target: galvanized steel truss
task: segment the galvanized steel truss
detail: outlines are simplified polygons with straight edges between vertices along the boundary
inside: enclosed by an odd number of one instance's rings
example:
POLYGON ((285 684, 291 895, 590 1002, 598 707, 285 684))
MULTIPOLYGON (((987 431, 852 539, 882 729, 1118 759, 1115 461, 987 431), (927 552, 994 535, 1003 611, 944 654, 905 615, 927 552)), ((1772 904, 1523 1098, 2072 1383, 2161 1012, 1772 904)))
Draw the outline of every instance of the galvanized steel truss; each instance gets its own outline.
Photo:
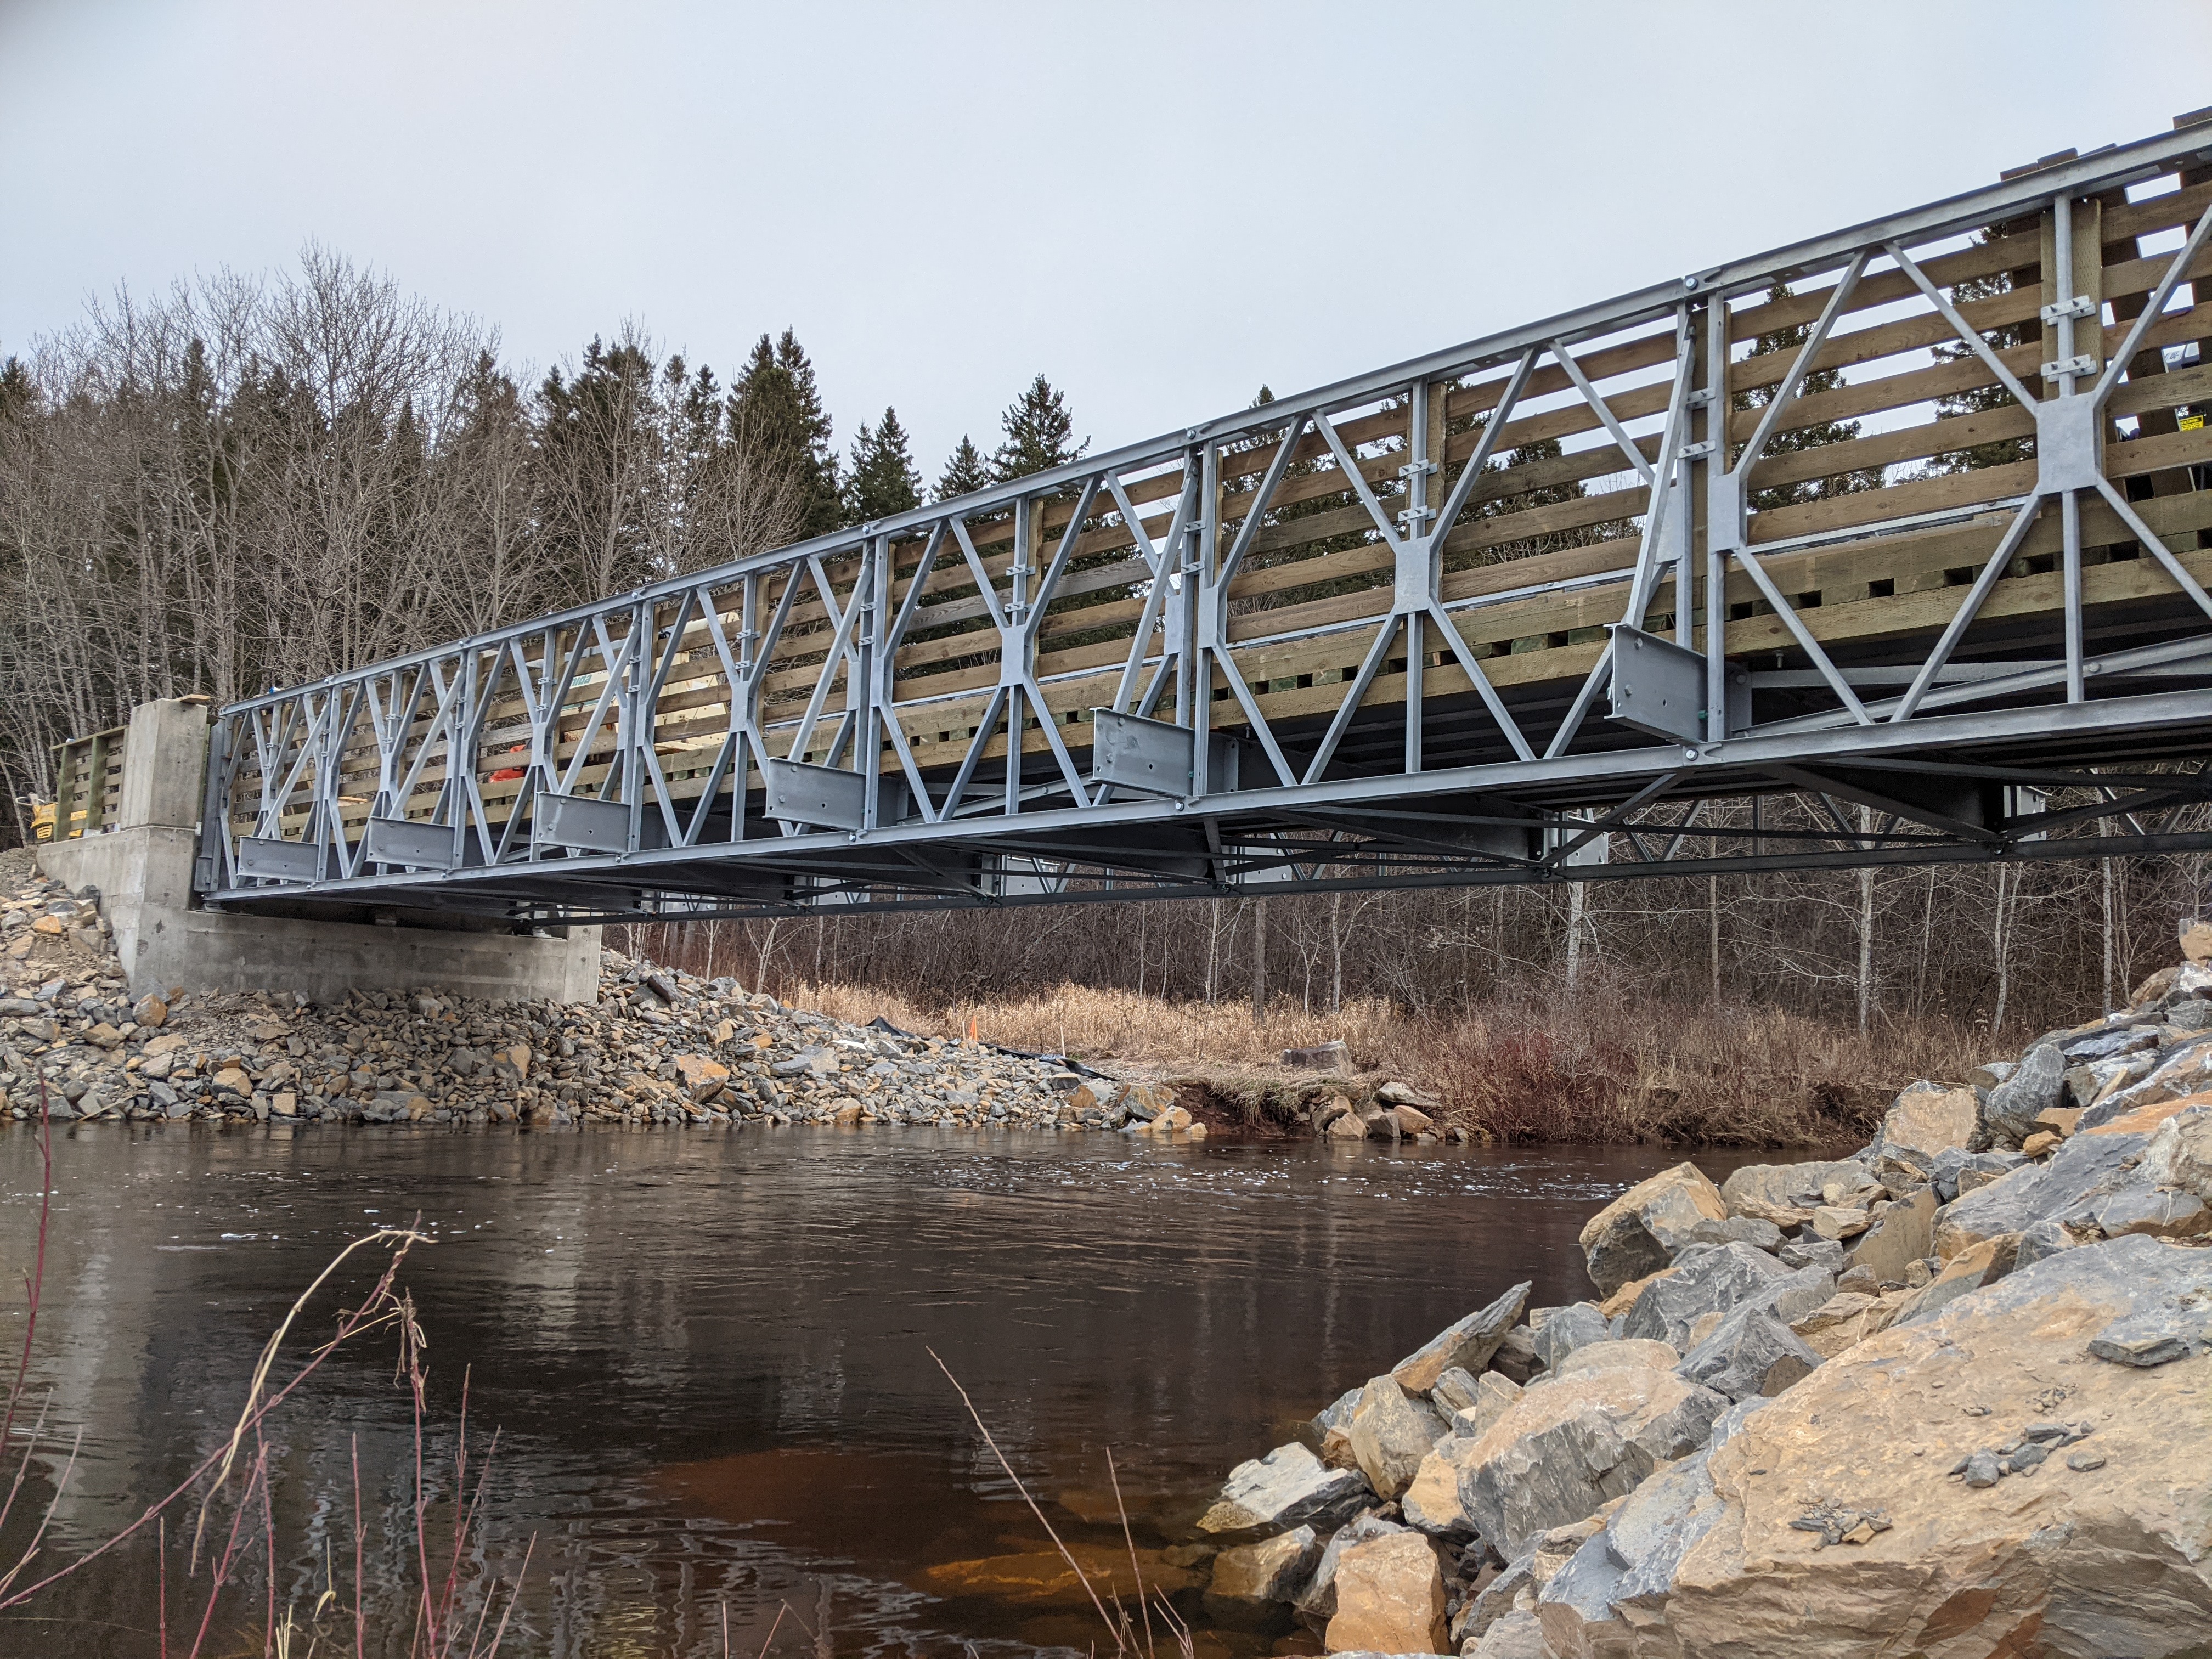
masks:
MULTIPOLYGON (((963 905, 1403 884, 1528 882, 2208 848, 2199 761, 2212 728, 2212 607, 2195 553, 2212 536, 2112 465, 2117 394, 2142 418, 2144 357, 2212 332, 2179 290, 2212 262, 2212 126, 2194 125, 959 499, 223 709, 211 743, 198 886, 221 907, 476 910, 517 922, 794 912, 829 905, 963 905), (1790 535, 1758 504, 1809 376, 1895 335, 2032 411, 2033 463, 1962 474, 1924 511, 1860 506, 1790 535), (1501 451, 1552 428, 1586 433, 1623 482, 1632 535, 1561 567, 1561 556, 1470 568, 1460 551, 1499 500, 1501 451), (1896 627, 1826 628, 1798 574, 1891 549, 1960 548, 1940 616, 1871 583, 1864 603, 1893 602, 1896 627), (1978 231, 2040 226, 2040 377, 1960 309, 1978 231), (2132 293, 2107 300, 2093 210, 2169 179, 2171 236, 2132 293), (1486 617, 1559 603, 1609 615, 1592 661, 1571 630, 1543 676, 1483 633, 1486 617), (1311 600, 1271 628, 1267 599, 1301 570, 1269 563, 1317 493, 1341 502, 1311 600), (1796 330, 1760 337, 1788 366, 1745 392, 1745 308, 1764 301, 1796 330), (2085 577, 2085 507, 2140 552, 2085 577), (2029 570, 2023 550, 2055 514, 2054 572, 2029 570), (1782 308, 1771 288, 1812 285, 1782 308)), ((2212 453, 2201 422, 2154 453, 2193 496, 2212 453)))

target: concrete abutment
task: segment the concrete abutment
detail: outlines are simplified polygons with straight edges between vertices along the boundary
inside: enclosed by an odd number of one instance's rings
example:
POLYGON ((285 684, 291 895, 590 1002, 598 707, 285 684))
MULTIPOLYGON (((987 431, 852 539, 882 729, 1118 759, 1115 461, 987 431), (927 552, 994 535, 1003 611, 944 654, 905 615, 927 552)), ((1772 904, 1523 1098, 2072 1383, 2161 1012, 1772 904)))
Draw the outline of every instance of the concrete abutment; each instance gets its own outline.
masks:
POLYGON ((599 985, 599 928, 574 927, 562 934, 518 935, 496 924, 459 919, 337 921, 227 913, 201 908, 191 888, 204 789, 209 719, 204 704, 167 700, 141 705, 130 717, 114 824, 100 834, 41 844, 37 854, 44 872, 76 890, 96 887, 133 994, 168 990, 294 992, 313 1002, 336 1001, 351 991, 430 988, 489 1000, 594 1002, 599 985))

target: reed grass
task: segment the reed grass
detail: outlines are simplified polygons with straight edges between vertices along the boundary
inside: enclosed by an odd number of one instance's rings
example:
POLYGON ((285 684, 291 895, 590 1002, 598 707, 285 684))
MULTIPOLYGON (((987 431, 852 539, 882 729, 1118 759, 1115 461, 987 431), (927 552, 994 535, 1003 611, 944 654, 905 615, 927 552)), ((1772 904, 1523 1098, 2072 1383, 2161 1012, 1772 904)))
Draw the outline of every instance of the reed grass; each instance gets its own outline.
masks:
POLYGON ((229 1434, 174 1486, 147 1504, 137 1518, 88 1548, 64 1559, 46 1538, 76 1462, 76 1444, 51 1483, 32 1479, 45 1450, 45 1402, 34 1400, 30 1366, 35 1350, 53 1191, 50 1115, 43 1084, 40 1093, 41 1200, 34 1266, 27 1277, 26 1337, 0 1413, 0 1453, 12 1454, 15 1467, 0 1497, 0 1531, 5 1531, 40 1484, 49 1486, 28 1539, 0 1565, 0 1613, 28 1606, 133 1540, 155 1541, 158 1624, 152 1649, 157 1659, 208 1659, 260 1650, 265 1659, 363 1659, 387 1650, 387 1632, 371 1629, 364 1558, 370 1531, 364 1520, 357 1445, 352 1468, 352 1583, 341 1583, 335 1559, 326 1559, 325 1585, 305 1607, 277 1600, 283 1559, 277 1539, 277 1484, 287 1460, 270 1442, 282 1407, 305 1401, 307 1388, 336 1353, 389 1338, 395 1381, 411 1394, 413 1438, 410 1556, 414 1573, 376 1584, 379 1601, 397 1601, 411 1626, 408 1659, 495 1659, 521 1592, 535 1539, 511 1583, 483 1567, 489 1455, 471 1459, 465 1391, 451 1462, 441 1472, 428 1468, 427 1344, 401 1273, 410 1249, 435 1242, 416 1228, 382 1228, 348 1242, 296 1298, 260 1352, 229 1434), (383 1255, 374 1282, 357 1304, 337 1309, 331 1329, 301 1356, 288 1352, 288 1340, 349 1258, 383 1255), (175 1595, 184 1618, 173 1628, 171 1531, 189 1512, 191 1518, 175 1595))
POLYGON ((1011 1048, 1068 1054, 1133 1076, 1162 1079, 1193 1088, 1216 1115, 1255 1128, 1295 1127, 1316 1091, 1347 1084, 1285 1066, 1283 1052, 1342 1041, 1357 1084, 1403 1079, 1443 1102, 1444 1123, 1499 1141, 1815 1146, 1864 1137, 1894 1094, 1917 1079, 1959 1080, 1990 1054, 1987 1035, 1945 1018, 1882 1018, 1868 1031, 1783 1010, 1679 1002, 1594 975, 1572 995, 1491 1003, 1451 1017, 1414 1017, 1379 999, 1348 1002, 1335 1014, 1308 1011, 1289 998, 1273 1004, 1263 1024, 1246 1002, 1177 1001, 1070 984, 1020 997, 934 1000, 863 984, 800 985, 786 992, 795 1005, 859 1024, 880 1017, 906 1030, 951 1038, 969 1033, 1011 1048))

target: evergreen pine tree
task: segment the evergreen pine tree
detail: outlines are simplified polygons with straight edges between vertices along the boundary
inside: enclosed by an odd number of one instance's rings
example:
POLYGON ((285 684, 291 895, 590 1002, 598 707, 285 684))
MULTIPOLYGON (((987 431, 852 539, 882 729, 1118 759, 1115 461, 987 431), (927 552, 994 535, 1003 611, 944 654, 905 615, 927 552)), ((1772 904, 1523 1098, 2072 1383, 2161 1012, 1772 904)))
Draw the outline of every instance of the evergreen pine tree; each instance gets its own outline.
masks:
POLYGON ((947 462, 936 487, 936 500, 942 501, 985 489, 994 481, 989 466, 969 437, 964 434, 947 462))
POLYGON ((911 458, 907 436, 894 409, 887 407, 878 425, 872 429, 865 422, 860 426, 854 448, 851 469, 843 483, 845 521, 848 526, 863 524, 918 507, 922 501, 922 482, 911 458))
POLYGON ((0 366, 0 419, 20 419, 34 404, 37 397, 35 385, 28 369, 18 356, 10 356, 0 366))
POLYGON ((799 494, 799 535, 810 538, 838 528, 842 518, 836 455, 832 446, 832 422, 823 409, 812 366, 792 330, 787 329, 777 342, 761 335, 730 397, 729 418, 732 434, 769 466, 787 469, 799 494))
POLYGON ((1073 423, 1062 395, 1040 373, 1027 390, 1007 410, 1001 420, 1006 439, 992 459, 994 481, 1006 482, 1048 470, 1080 458, 1089 449, 1088 437, 1079 444, 1071 444, 1073 423))

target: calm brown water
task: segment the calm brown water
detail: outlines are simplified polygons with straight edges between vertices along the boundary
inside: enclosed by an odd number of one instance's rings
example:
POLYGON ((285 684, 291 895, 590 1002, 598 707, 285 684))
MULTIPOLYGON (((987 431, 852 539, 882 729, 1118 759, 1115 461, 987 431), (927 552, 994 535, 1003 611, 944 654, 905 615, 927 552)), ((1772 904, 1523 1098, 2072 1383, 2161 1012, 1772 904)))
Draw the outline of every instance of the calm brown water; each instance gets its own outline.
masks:
MULTIPOLYGON (((416 1216, 441 1240, 407 1266, 433 1362, 434 1452, 447 1453, 465 1371, 473 1425, 499 1429, 488 1561, 511 1572, 534 1534, 527 1586, 502 1652, 533 1656, 718 1656, 726 1615, 732 1651, 775 1654, 807 1655, 824 1591, 838 1656, 999 1654, 1091 1648, 1102 1634, 978 1437, 930 1350, 958 1377, 1051 1521, 1079 1552, 1124 1552, 1107 1475, 1110 1448, 1140 1549, 1173 1542, 1233 1462, 1286 1438, 1291 1425, 1522 1277, 1547 1303, 1584 1293, 1575 1233, 1597 1202, 1668 1160, 1662 1152, 1135 1144, 1118 1137, 872 1130, 462 1133, 406 1130, 216 1131, 94 1126, 56 1134, 56 1201, 36 1370, 63 1437, 84 1435, 53 1547, 64 1558, 126 1521, 228 1431, 257 1351, 284 1310, 347 1237, 416 1216)), ((348 1598, 356 1451, 374 1583, 406 1547, 413 1436, 386 1351, 337 1364, 278 1425, 277 1604, 312 1605, 333 1553, 348 1598)), ((152 1654, 158 1577, 153 1549, 126 1550, 31 1608, 0 1615, 0 1654, 152 1654)), ((0 1266, 16 1281, 36 1230, 37 1146, 21 1129, 0 1135, 0 1266)), ((371 1593, 372 1647, 404 1651, 408 1613, 391 1589, 371 1593)), ((226 1607, 224 1652, 261 1652, 260 1614, 226 1607)), ((1264 1654, 1273 1638, 1205 1632, 1202 1654, 1264 1654)), ((20 1300, 9 1301, 0 1342, 20 1339, 20 1300)), ((172 1628, 186 1590, 171 1559, 172 1628)), ((334 1298, 306 1327, 328 1330, 334 1298)))

